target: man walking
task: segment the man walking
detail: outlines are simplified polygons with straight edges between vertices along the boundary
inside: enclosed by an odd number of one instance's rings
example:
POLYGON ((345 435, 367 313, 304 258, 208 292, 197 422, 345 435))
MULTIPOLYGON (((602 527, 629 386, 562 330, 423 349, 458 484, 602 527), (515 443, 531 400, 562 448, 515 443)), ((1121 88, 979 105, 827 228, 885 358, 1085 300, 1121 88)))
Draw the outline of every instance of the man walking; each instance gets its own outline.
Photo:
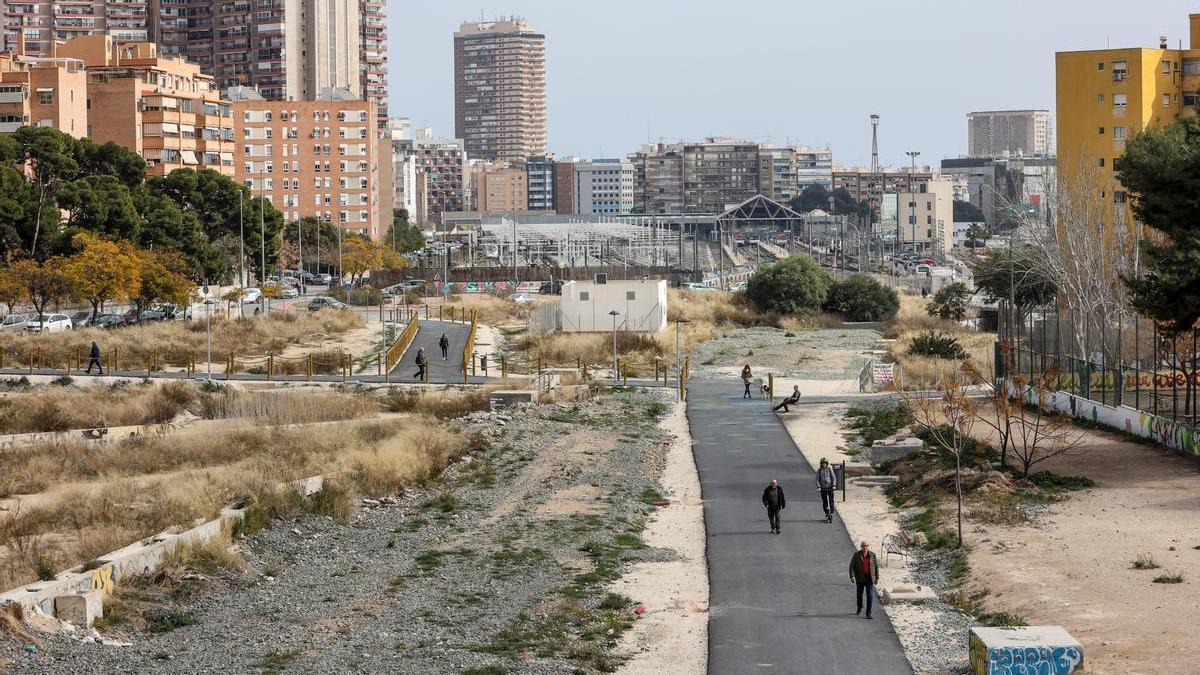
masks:
POLYGON ((879 574, 876 556, 873 552, 869 551, 869 544, 863 540, 860 545, 860 550, 853 554, 849 567, 850 580, 857 585, 857 609, 856 614, 861 614, 863 609, 863 600, 864 590, 866 593, 866 618, 871 620, 875 588, 879 574))
POLYGON ((93 366, 97 367, 99 370, 99 375, 104 375, 101 359, 101 352, 97 343, 94 340, 91 345, 89 363, 85 373, 90 374, 93 366))
POLYGON ((764 491, 762 498, 762 503, 767 509, 769 521, 772 533, 776 534, 780 534, 780 527, 779 512, 785 508, 786 504, 784 493, 782 489, 778 484, 776 479, 771 479, 770 483, 764 491))
POLYGON ((448 360, 448 353, 449 341, 445 333, 443 333, 439 341, 439 346, 441 350, 443 359, 444 361, 448 360))
POLYGON ((797 405, 801 397, 798 384, 794 386, 793 391, 790 396, 786 398, 772 409, 777 412, 781 407, 784 413, 789 412, 789 405, 797 405))
POLYGON ((415 362, 418 368, 418 372, 413 376, 420 381, 424 381, 427 364, 427 359, 424 353, 423 347, 420 347, 415 357, 415 362))
POLYGON ((831 517, 835 510, 834 501, 834 491, 837 487, 836 478, 836 474, 825 458, 822 458, 817 473, 817 482, 822 502, 822 506, 828 522, 833 522, 831 517))

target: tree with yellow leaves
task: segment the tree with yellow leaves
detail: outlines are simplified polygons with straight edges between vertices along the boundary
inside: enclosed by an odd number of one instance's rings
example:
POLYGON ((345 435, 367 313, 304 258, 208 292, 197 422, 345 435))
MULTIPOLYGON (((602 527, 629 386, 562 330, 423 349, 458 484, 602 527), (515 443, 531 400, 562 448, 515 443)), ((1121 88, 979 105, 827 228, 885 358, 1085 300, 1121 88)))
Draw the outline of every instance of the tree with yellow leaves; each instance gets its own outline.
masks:
POLYGON ((10 314, 14 312, 15 305, 25 299, 26 295, 26 290, 21 280, 12 267, 0 269, 0 302, 5 304, 10 314))
POLYGON ((24 290, 25 298, 29 300, 38 315, 42 315, 48 304, 62 300, 69 296, 71 288, 70 280, 64 270, 66 260, 61 256, 52 256, 43 263, 30 259, 20 260, 12 266, 12 271, 24 290))
POLYGON ((181 272, 187 264, 181 254, 172 250, 153 250, 139 249, 124 241, 122 247, 135 263, 139 278, 138 287, 130 296, 139 314, 156 303, 167 302, 180 306, 186 306, 196 284, 186 275, 181 272))
POLYGON ((345 273, 349 273, 352 284, 361 284, 364 274, 372 270, 387 269, 397 269, 405 266, 405 261, 402 256, 390 248, 361 236, 347 236, 343 242, 342 264, 345 273))
POLYGON ((92 308, 92 320, 98 314, 100 306, 107 301, 128 299, 136 293, 141 283, 140 271, 137 262, 128 252, 116 243, 87 232, 82 232, 72 237, 72 243, 79 251, 64 260, 63 269, 69 284, 69 295, 75 299, 88 302, 92 308))

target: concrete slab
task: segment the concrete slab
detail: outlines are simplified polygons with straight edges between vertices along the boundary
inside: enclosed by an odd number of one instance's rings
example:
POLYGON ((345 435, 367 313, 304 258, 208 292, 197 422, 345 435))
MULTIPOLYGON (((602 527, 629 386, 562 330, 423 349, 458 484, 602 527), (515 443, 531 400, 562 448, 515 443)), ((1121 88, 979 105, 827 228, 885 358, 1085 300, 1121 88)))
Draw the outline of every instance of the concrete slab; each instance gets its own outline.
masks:
POLYGON ((872 464, 876 465, 889 461, 899 460, 924 450, 925 446, 924 442, 918 438, 905 435, 900 435, 875 441, 870 450, 872 464))
POLYGON ((931 588, 927 586, 915 585, 898 585, 890 587, 881 588, 880 595, 884 602, 890 604, 895 603, 934 600, 937 598, 936 592, 931 588))
POLYGON ((496 410, 506 408, 525 403, 534 403, 536 399, 536 392, 532 390, 498 390, 491 393, 489 399, 490 410, 496 410))
POLYGON ((1060 626, 1028 626, 1012 628, 991 628, 977 627, 971 629, 969 639, 971 670, 976 675, 1022 675, 1026 673, 1046 673, 1052 675, 1064 675, 1082 671, 1084 666, 1084 653, 1082 645, 1060 626))

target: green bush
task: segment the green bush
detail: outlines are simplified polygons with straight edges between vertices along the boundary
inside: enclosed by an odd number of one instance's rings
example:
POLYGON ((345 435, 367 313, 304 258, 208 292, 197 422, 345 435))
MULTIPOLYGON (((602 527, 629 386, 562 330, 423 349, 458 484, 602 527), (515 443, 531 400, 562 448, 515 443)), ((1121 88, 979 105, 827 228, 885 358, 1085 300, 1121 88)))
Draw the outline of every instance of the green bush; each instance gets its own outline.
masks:
POLYGON ((932 298, 927 308, 928 315, 950 320, 960 321, 966 317, 969 297, 971 293, 964 283, 956 282, 944 286, 937 291, 932 298))
POLYGON ((1030 474, 1027 479, 1042 489, 1050 491, 1060 491, 1064 492, 1080 490, 1095 487, 1096 483, 1092 480, 1084 476, 1064 476, 1045 471, 1030 474))
POLYGON ((952 335, 939 331, 929 330, 919 334, 912 339, 908 349, 908 354, 913 355, 949 359, 966 359, 966 352, 959 341, 952 335))
POLYGON ((891 319, 897 314, 900 304, 896 291, 884 285, 869 275, 858 273, 841 280, 833 280, 823 306, 823 310, 841 315, 845 321, 882 321, 891 319))
POLYGON ((850 428, 855 430, 860 437, 863 445, 869 447, 876 441, 892 435, 912 423, 913 419, 911 412, 905 404, 897 406, 877 409, 857 406, 851 407, 846 413, 850 428))
POLYGON ((831 279, 811 258, 803 255, 793 255, 778 262, 761 266, 748 281, 745 292, 746 297, 760 310, 785 314, 800 314, 813 312, 821 308, 829 291, 831 279))

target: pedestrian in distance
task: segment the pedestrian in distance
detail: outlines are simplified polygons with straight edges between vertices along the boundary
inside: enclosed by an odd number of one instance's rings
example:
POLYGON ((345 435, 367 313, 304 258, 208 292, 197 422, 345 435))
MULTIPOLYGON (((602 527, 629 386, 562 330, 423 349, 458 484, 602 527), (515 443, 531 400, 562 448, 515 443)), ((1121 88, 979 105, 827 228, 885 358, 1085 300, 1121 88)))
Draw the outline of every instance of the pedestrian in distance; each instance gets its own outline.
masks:
POLYGON ((801 396, 798 385, 794 385, 793 392, 779 404, 774 407, 773 411, 779 411, 781 407, 785 413, 790 411, 789 409, 789 405, 794 405, 798 404, 801 396))
POLYGON ((418 372, 413 376, 422 382, 425 378, 425 374, 427 366, 427 359, 424 353, 423 347, 420 347, 415 357, 415 362, 418 368, 418 372))
POLYGON ((449 341, 445 333, 443 333, 439 341, 439 346, 442 353, 442 357, 444 361, 448 360, 448 355, 449 341))
POLYGON ((762 503, 767 510, 770 527, 773 534, 780 534, 780 521, 779 512, 786 507, 786 502, 784 493, 782 489, 778 484, 776 479, 773 478, 765 489, 762 498, 762 503))
POLYGON ((488 357, 486 353, 480 357, 480 366, 484 376, 486 377, 488 374, 488 357))
POLYGON ((821 497, 823 510, 825 514, 827 522, 831 523, 833 514, 835 512, 834 497, 834 492, 837 486, 836 474, 826 459, 822 457, 817 474, 817 483, 821 497))
POLYGON ((89 363, 85 373, 90 374, 93 366, 97 367, 99 371, 98 375, 103 375, 104 373, 101 361, 101 351, 97 343, 94 340, 91 345, 89 363))
POLYGON ((753 378, 751 368, 747 363, 741 371, 741 376, 744 386, 744 392, 743 399, 752 399, 751 389, 753 378))
POLYGON ((875 553, 869 550, 869 544, 863 540, 860 545, 860 550, 854 553, 849 564, 849 573, 851 582, 855 583, 857 588, 857 608, 856 615, 861 614, 863 609, 863 597, 865 591, 866 597, 866 618, 871 620, 875 586, 878 582, 879 570, 875 553))

